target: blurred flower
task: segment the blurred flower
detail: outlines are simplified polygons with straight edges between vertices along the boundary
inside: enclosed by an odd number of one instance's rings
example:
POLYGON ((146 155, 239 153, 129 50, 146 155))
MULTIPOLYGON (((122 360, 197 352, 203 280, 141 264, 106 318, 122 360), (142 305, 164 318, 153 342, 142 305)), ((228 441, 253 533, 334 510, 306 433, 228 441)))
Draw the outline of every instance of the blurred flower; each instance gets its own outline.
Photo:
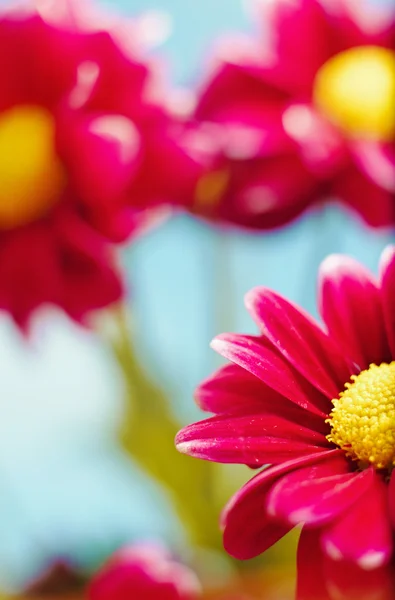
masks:
POLYGON ((395 346, 395 247, 388 247, 382 255, 379 284, 361 264, 345 256, 330 255, 322 264, 320 278, 320 309, 327 330, 322 329, 311 317, 276 293, 265 288, 257 288, 247 295, 246 306, 262 332, 259 336, 224 334, 213 340, 213 348, 233 363, 222 368, 198 388, 197 399, 202 409, 213 412, 216 416, 184 428, 177 436, 178 450, 192 456, 217 462, 246 464, 255 468, 270 464, 246 484, 231 500, 223 515, 224 545, 228 552, 239 559, 251 558, 263 552, 297 525, 303 524, 305 529, 320 527, 320 540, 324 553, 335 561, 351 561, 366 570, 378 569, 392 560, 395 517, 395 478, 392 473, 395 462, 395 346))
POLYGON ((76 320, 83 320, 88 312, 118 300, 124 292, 112 248, 152 221, 151 211, 137 212, 131 208, 135 204, 143 206, 181 191, 190 161, 177 142, 177 127, 163 106, 164 91, 153 67, 141 57, 142 42, 138 23, 116 22, 103 24, 87 2, 68 0, 45 1, 37 0, 29 5, 0 12, 0 276, 1 280, 0 307, 10 312, 18 324, 25 326, 33 309, 43 303, 57 304, 76 320))
POLYGON ((191 571, 173 559, 166 550, 159 546, 145 544, 123 549, 114 555, 112 559, 105 565, 93 579, 88 590, 88 600, 124 600, 129 597, 143 600, 191 600, 197 597, 200 589, 197 579, 191 571))
POLYGON ((394 225, 395 219, 394 197, 395 187, 395 53, 393 48, 395 18, 360 0, 256 0, 256 20, 262 27, 262 40, 231 40, 221 51, 201 92, 195 116, 217 152, 217 159, 198 184, 192 211, 206 217, 256 229, 266 229, 282 225, 298 215, 311 204, 329 197, 337 198, 360 213, 364 220, 372 226, 394 225))

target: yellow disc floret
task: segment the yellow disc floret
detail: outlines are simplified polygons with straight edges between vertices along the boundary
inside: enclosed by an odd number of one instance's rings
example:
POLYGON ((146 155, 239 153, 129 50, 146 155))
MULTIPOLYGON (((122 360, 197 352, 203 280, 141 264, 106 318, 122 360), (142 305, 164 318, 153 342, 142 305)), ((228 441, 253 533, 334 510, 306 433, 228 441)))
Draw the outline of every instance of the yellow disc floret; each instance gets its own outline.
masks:
POLYGON ((53 117, 50 112, 38 106, 18 105, 0 113, 0 229, 9 229, 29 223, 43 216, 57 200, 65 184, 65 173, 55 148, 55 125, 53 117))
POLYGON ((346 134, 352 137, 380 140, 392 140, 395 134, 395 51, 377 46, 362 46, 347 50, 336 55, 327 61, 320 69, 317 74, 314 85, 314 99, 319 108, 338 126, 344 130, 346 134))
POLYGON ((328 420, 331 426, 331 432, 328 437, 329 440, 344 450, 349 457, 359 462, 361 467, 371 464, 378 469, 392 469, 395 464, 395 360, 389 364, 383 363, 379 366, 372 364, 369 368, 356 375, 352 376, 352 382, 346 384, 345 389, 333 403, 334 407, 328 420))

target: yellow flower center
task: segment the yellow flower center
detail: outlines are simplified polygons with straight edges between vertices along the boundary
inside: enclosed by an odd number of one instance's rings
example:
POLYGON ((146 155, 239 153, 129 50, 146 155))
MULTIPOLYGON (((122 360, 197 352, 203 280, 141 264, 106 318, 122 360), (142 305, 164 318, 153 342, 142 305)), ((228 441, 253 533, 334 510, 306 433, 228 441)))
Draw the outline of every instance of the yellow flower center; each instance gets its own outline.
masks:
POLYGON ((395 360, 389 364, 383 363, 379 366, 373 364, 366 370, 357 375, 351 376, 352 382, 346 384, 345 390, 341 392, 338 399, 333 400, 333 409, 328 420, 331 426, 331 432, 327 439, 344 450, 349 457, 359 462, 361 467, 372 465, 378 469, 392 469, 395 465, 395 360))
POLYGON ((24 225, 44 216, 56 201, 65 184, 65 175, 63 167, 56 153, 55 144, 55 124, 52 115, 44 109, 36 106, 20 105, 0 113, 0 229, 4 230, 24 225))
POLYGON ((336 55, 324 64, 318 72, 314 86, 314 99, 319 108, 338 126, 351 136, 367 139, 384 140, 392 140, 395 135, 395 51, 375 46, 362 46, 347 50, 336 55))

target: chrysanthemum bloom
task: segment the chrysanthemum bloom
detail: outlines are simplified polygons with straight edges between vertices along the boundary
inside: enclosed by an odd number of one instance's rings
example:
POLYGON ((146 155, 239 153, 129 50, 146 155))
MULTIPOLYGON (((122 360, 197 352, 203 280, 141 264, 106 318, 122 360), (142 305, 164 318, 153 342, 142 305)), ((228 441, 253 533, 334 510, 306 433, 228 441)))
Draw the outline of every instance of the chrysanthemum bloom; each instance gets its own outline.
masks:
POLYGON ((202 409, 213 412, 216 416, 187 427, 178 434, 177 444, 180 451, 195 457, 225 463, 239 463, 258 468, 268 464, 236 494, 225 510, 222 521, 225 549, 238 559, 249 559, 263 552, 296 525, 304 525, 303 532, 319 528, 320 543, 325 554, 335 560, 349 561, 366 570, 374 570, 392 561, 395 515, 395 340, 395 247, 389 247, 382 255, 379 282, 362 266, 350 257, 332 255, 323 262, 320 274, 320 308, 325 327, 321 327, 311 317, 276 293, 265 288, 256 288, 247 295, 246 306, 260 329, 260 335, 223 334, 212 341, 213 348, 232 362, 202 384, 197 392, 197 399, 202 409))
POLYGON ((33 7, 0 12, 0 307, 10 312, 19 324, 24 326, 34 308, 43 303, 57 304, 78 321, 93 309, 103 307, 119 299, 122 293, 122 283, 116 268, 113 246, 125 239, 147 222, 147 213, 137 213, 130 207, 148 205, 175 193, 176 169, 181 192, 188 158, 177 144, 177 126, 157 99, 161 89, 154 69, 144 61, 139 50, 139 25, 129 25, 127 31, 107 31, 87 13, 85 3, 68 1, 42 2, 36 0, 33 7))
POLYGON ((394 197, 395 189, 395 21, 393 15, 378 13, 378 7, 369 8, 365 0, 257 0, 256 21, 262 25, 261 40, 232 41, 223 48, 201 93, 195 116, 218 147, 217 158, 213 166, 198 184, 192 210, 206 217, 257 229, 272 228, 288 222, 313 203, 330 198, 337 198, 360 213, 364 220, 372 226, 394 225, 395 219, 394 197))
POLYGON ((149 545, 138 545, 122 550, 115 554, 110 560, 93 579, 88 590, 88 600, 125 600, 129 599, 148 600, 191 600, 197 598, 200 588, 196 577, 188 568, 173 560, 167 551, 159 546, 149 545))

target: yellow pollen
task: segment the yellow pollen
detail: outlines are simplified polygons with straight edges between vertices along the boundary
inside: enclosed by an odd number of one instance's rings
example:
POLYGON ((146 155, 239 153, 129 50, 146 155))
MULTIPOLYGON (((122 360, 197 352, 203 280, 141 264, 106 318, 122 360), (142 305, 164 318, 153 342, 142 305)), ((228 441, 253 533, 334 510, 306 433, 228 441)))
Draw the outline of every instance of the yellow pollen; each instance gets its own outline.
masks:
POLYGON ((199 211, 200 210, 209 209, 219 204, 229 184, 230 176, 228 169, 223 169, 210 172, 202 176, 198 183, 196 188, 194 208, 199 211))
POLYGON ((333 408, 327 421, 331 426, 331 432, 328 436, 328 440, 341 447, 352 460, 359 461, 361 467, 371 464, 377 469, 392 469, 395 464, 395 360, 389 364, 383 363, 379 366, 372 363, 368 369, 351 377, 352 382, 346 384, 338 399, 333 400, 333 408))
POLYGON ((336 55, 325 63, 318 72, 314 86, 314 99, 318 107, 338 126, 351 136, 364 139, 387 140, 393 139, 395 135, 395 51, 375 46, 362 46, 347 50, 336 55))
POLYGON ((44 216, 57 200, 65 184, 65 175, 63 167, 56 153, 55 144, 55 124, 52 115, 46 110, 37 106, 19 105, 0 113, 0 231, 24 225, 44 216))

